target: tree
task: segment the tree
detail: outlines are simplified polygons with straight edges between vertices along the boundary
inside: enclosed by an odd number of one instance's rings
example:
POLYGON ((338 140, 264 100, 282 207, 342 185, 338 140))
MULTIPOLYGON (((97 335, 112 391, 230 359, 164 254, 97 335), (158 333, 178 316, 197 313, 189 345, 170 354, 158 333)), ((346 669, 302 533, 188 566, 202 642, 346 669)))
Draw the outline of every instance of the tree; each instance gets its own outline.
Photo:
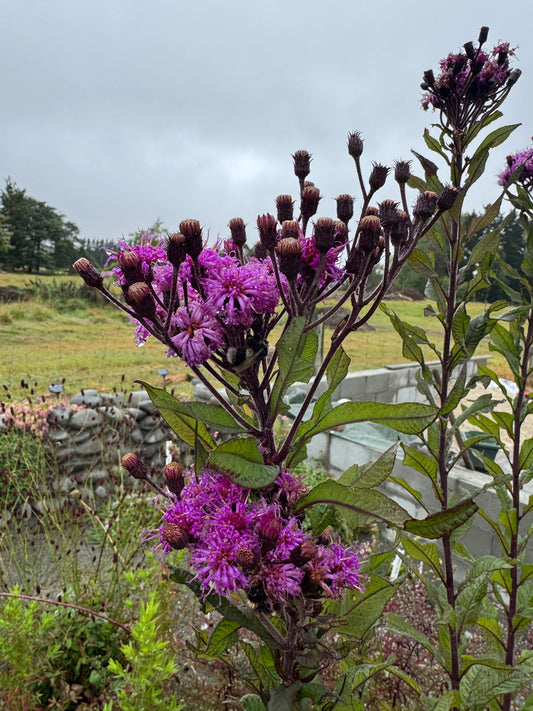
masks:
POLYGON ((4 266, 14 269, 24 269, 30 273, 39 271, 43 268, 63 269, 69 267, 79 253, 80 241, 78 237, 79 229, 74 223, 67 220, 65 216, 49 205, 30 196, 12 180, 8 178, 4 189, 0 194, 1 205, 0 214, 4 219, 2 229, 9 234, 9 244, 7 250, 0 254, 0 260, 4 266))

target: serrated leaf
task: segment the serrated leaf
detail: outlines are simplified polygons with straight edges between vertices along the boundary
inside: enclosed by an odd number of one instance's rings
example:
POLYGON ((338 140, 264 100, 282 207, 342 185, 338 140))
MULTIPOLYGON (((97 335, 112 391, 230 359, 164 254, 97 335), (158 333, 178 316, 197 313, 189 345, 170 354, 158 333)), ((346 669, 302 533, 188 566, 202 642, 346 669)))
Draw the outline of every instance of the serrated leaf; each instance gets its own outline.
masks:
POLYGON ((436 539, 450 534, 469 520, 477 511, 478 507, 473 500, 468 499, 456 505, 451 507, 444 511, 432 514, 421 520, 411 519, 405 523, 404 529, 411 534, 420 536, 427 539, 436 539))
POLYGON ((348 518, 348 512, 352 512, 358 515, 363 525, 376 519, 391 525, 403 525, 410 515, 401 506, 381 492, 374 489, 352 489, 334 481, 327 481, 319 484, 306 495, 299 500, 295 508, 295 512, 302 511, 310 506, 318 504, 329 504, 347 510, 343 515, 348 518))
POLYGON ((200 447, 207 452, 211 450, 215 444, 210 434, 204 424, 184 411, 182 407, 182 403, 177 400, 169 393, 162 389, 154 387, 143 381, 137 381, 144 387, 157 410, 165 421, 182 441, 192 447, 200 447))
POLYGON ((405 535, 402 538, 402 544, 407 555, 412 560, 417 560, 429 566, 434 573, 444 582, 445 579, 436 544, 413 539, 405 535))
POLYGON ((435 483, 437 479, 438 464, 435 458, 419 450, 402 443, 402 447, 405 453, 404 462, 406 466, 414 468, 425 476, 429 477, 435 483))
POLYGON ((353 592, 348 595, 342 607, 349 608, 350 612, 345 618, 341 607, 339 617, 345 621, 335 628, 341 633, 348 634, 357 639, 362 639, 373 627, 376 622, 381 616, 386 605, 395 593, 399 586, 391 583, 378 576, 372 575, 365 585, 364 592, 353 592))
POLYGON ((408 262, 412 269, 418 274, 427 278, 437 276, 433 262, 432 255, 421 249, 415 249, 409 257, 408 262))
POLYGON ((456 425, 457 427, 471 417, 480 413, 491 411, 494 405, 491 394, 485 394, 480 396, 463 411, 456 419, 456 425))
POLYGON ((246 488, 261 488, 269 485, 279 476, 280 470, 278 466, 265 464, 262 455, 254 438, 230 439, 218 445, 209 455, 208 465, 223 471, 232 481, 246 488))
POLYGON ((261 699, 258 695, 254 694, 246 694, 240 698, 239 702, 242 706, 245 711, 266 711, 266 708, 263 703, 261 699))
POLYGON ((393 613, 385 613, 384 618, 384 623, 387 629, 409 637, 417 642, 430 652, 431 655, 442 664, 440 651, 438 649, 429 639, 424 633, 418 630, 408 623, 405 618, 393 613))
POLYGON ((238 638, 237 631, 241 625, 237 622, 222 618, 211 634, 205 649, 200 649, 194 648, 195 654, 201 659, 205 659, 209 660, 218 658, 222 653, 238 642, 238 638))
MULTIPOLYGON (((474 217, 467 232, 467 241, 475 234, 489 226, 500 214, 501 203, 504 195, 502 195, 486 209, 483 215, 474 217)), ((499 239, 494 240, 494 237, 498 238, 499 234, 495 231, 492 235, 482 238, 474 247, 469 261, 469 265, 477 263, 482 255, 488 250, 484 245, 484 243, 494 244, 495 248, 499 243, 499 239)))
POLYGON ((370 488, 377 486, 387 479, 391 473, 395 463, 398 444, 395 443, 366 468, 362 467, 358 465, 354 465, 344 472, 338 480, 342 485, 357 489, 370 488))

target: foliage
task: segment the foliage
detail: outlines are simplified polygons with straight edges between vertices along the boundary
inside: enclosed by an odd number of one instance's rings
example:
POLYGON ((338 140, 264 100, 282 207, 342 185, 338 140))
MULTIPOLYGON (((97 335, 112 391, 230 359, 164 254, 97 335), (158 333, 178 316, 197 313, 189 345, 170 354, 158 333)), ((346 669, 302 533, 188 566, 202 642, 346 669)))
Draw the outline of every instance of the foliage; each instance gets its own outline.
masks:
MULTIPOLYGON (((131 452, 121 460, 132 476, 157 488, 164 513, 158 544, 165 554, 187 550, 186 567, 174 563, 171 579, 195 593, 204 609, 218 612, 217 624, 207 635, 199 631, 193 650, 200 659, 222 660, 239 674, 238 653, 248 661, 243 678, 250 688, 239 704, 248 710, 363 709, 376 678, 399 678, 423 709, 509 711, 532 675, 532 652, 517 654, 519 636, 533 620, 531 566, 524 561, 532 504, 521 505, 522 486, 530 479, 532 443, 520 438, 523 419, 532 411, 525 394, 533 342, 532 263, 533 238, 529 232, 519 268, 504 267, 496 248, 498 234, 487 230, 500 213, 503 193, 479 215, 465 221, 462 205, 469 190, 483 174, 490 151, 508 138, 517 125, 492 127, 503 116, 499 109, 521 74, 510 66, 514 52, 506 42, 486 52, 487 28, 482 28, 477 46, 470 42, 441 62, 439 75, 425 71, 423 107, 438 111, 438 121, 423 136, 439 165, 415 152, 425 177, 412 176, 409 162, 397 161, 394 172, 400 200, 385 199, 376 207, 370 203, 385 183, 390 168, 375 163, 366 183, 360 161, 364 146, 359 132, 349 134, 348 151, 354 160, 362 199, 361 217, 350 239, 353 199, 348 194, 337 197, 337 220, 319 217, 307 234, 321 194, 309 181, 310 155, 298 150, 292 158, 299 185, 299 218, 294 220, 292 196, 277 197, 277 215, 258 216, 259 241, 252 258, 245 258, 246 230, 241 218, 230 220, 231 239, 214 249, 205 246, 198 220, 182 220, 179 232, 157 242, 144 234, 136 244, 119 243, 114 271, 124 300, 107 290, 100 272, 84 257, 73 265, 81 277, 134 320, 137 343, 155 336, 171 355, 182 359, 213 396, 210 403, 181 402, 163 390, 144 384, 165 420, 196 453, 195 469, 184 473, 176 462, 165 466, 166 492, 149 477, 143 463, 131 452), (375 314, 392 282, 406 262, 425 279, 435 302, 423 312, 442 331, 440 340, 381 305, 403 342, 403 355, 419 366, 418 388, 428 403, 334 402, 334 397, 351 364, 342 344, 375 314), (336 481, 327 478, 308 489, 291 470, 306 459, 306 446, 315 435, 358 421, 374 421, 419 437, 421 447, 403 446, 405 462, 426 478, 434 497, 427 501, 403 480, 392 478, 424 513, 418 519, 378 488, 393 476, 397 445, 366 466, 353 465, 336 481), (409 675, 410 666, 371 647, 376 625, 402 581, 388 575, 396 554, 421 584, 416 589, 432 611, 426 631, 390 609, 383 621, 391 634, 412 638, 422 657, 439 667, 439 689, 428 688, 409 675), (514 414, 498 413, 489 393, 455 414, 474 385, 498 378, 488 367, 467 382, 466 365, 483 339, 491 337, 492 348, 505 358, 519 388, 517 397, 505 396, 514 414), (485 434, 503 442, 503 432, 512 438, 508 472, 487 458, 488 483, 472 493, 452 489, 452 469, 485 434), (355 532, 378 524, 395 530, 397 548, 366 556, 364 585, 359 567, 363 552, 341 540, 335 530, 341 520, 355 532), (472 556, 463 538, 476 516, 482 516, 500 540, 501 555, 472 556), (473 297, 494 282, 514 305, 502 318, 505 303, 496 302, 478 316, 468 312, 473 297), (288 426, 276 426, 289 409, 285 399, 291 384, 308 382, 304 399, 288 426), (350 307, 318 355, 317 328, 344 305, 350 307), (475 498, 494 489, 502 508, 494 520, 475 498), (483 631, 488 647, 480 654, 471 654, 471 630, 483 631), (469 420, 483 433, 465 441, 459 428, 469 420), (466 576, 460 581, 454 573, 454 554, 466 565, 466 576), (420 192, 412 209, 407 202, 406 184, 420 192), (437 175, 444 165, 449 185, 437 175), (324 313, 315 311, 321 301, 328 303, 324 313), (329 666, 335 670, 334 682, 325 674, 329 666), (274 328, 282 330, 273 348, 274 328)), ((528 229, 532 215, 528 163, 523 164, 511 199, 528 229)), ((509 195, 518 171, 503 186, 509 195)), ((392 707, 382 698, 380 709, 392 707)))
MULTIPOLYGON (((161 617, 157 591, 152 591, 141 608, 137 622, 133 626, 131 632, 133 641, 123 644, 120 649, 127 666, 116 659, 109 660, 109 669, 119 682, 117 700, 121 711, 136 711, 140 709, 147 711, 158 711, 163 705, 170 711, 179 711, 184 708, 182 704, 177 702, 172 693, 167 687, 170 679, 178 670, 169 643, 160 639, 164 630, 161 617)), ((111 711, 114 705, 109 703, 105 708, 111 711)))
POLYGON ((3 266, 13 269, 23 269, 30 273, 52 268, 59 269, 67 268, 81 246, 78 237, 79 229, 75 224, 69 221, 53 207, 28 195, 24 189, 18 187, 9 177, 0 195, 1 204, 0 213, 4 217, 3 230, 9 232, 10 242, 7 252, 0 252, 0 259, 3 266))

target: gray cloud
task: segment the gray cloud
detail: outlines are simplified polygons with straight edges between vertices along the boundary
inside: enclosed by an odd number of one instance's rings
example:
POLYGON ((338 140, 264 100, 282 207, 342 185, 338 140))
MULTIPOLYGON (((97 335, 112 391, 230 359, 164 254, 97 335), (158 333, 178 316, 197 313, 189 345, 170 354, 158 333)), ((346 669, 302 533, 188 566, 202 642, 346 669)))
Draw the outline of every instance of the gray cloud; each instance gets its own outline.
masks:
POLYGON ((303 147, 314 153, 312 176, 324 195, 322 211, 330 212, 336 193, 357 191, 353 165, 345 150, 346 132, 359 128, 366 137, 365 157, 390 164, 395 157, 408 157, 411 146, 423 153, 422 130, 433 118, 420 109, 420 78, 424 69, 437 66, 438 59, 476 37, 482 23, 491 26, 490 43, 503 39, 520 46, 517 63, 525 72, 506 105, 507 123, 525 122, 506 145, 497 150, 473 198, 473 208, 496 197, 495 178, 507 152, 529 145, 531 135, 533 55, 529 34, 530 0, 516 0, 508 14, 496 0, 450 1, 442 8, 409 1, 379 0, 363 5, 354 0, 253 2, 244 0, 184 2, 180 0, 96 0, 60 1, 19 0, 3 10, 4 35, 0 52, 3 70, 0 152, 1 178, 9 175, 33 196, 51 203, 79 225, 84 237, 114 238, 161 219, 171 228, 185 217, 197 217, 214 234, 224 231, 229 218, 239 215, 252 224, 257 214, 273 209, 275 195, 296 190, 289 154, 303 147))

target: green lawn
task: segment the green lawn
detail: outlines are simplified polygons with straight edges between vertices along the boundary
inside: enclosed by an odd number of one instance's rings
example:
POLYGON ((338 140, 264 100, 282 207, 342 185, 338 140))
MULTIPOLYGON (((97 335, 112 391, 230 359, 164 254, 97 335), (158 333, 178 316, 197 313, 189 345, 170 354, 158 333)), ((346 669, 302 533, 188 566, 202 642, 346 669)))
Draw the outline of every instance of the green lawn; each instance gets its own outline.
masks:
MULTIPOLYGON (((135 347, 131 327, 126 316, 110 307, 95 306, 83 301, 75 301, 66 308, 48 301, 31 300, 0 305, 0 385, 7 387, 14 398, 25 393, 20 386, 21 379, 34 385, 37 394, 48 393, 48 384, 65 378, 65 393, 70 396, 82 388, 96 388, 108 391, 114 388, 128 390, 137 387, 132 383, 136 379, 143 379, 157 385, 162 383, 157 368, 168 368, 170 386, 190 391, 190 386, 185 382, 186 368, 178 359, 166 359, 164 346, 151 340, 142 348, 135 347)), ((352 360, 352 370, 373 368, 405 361, 402 355, 402 344, 385 314, 379 310, 369 322, 373 330, 357 331, 345 342, 345 349, 352 360)), ((439 322, 422 314, 426 302, 386 302, 403 319, 430 330, 431 337, 438 341, 440 337, 439 322)), ((23 285, 30 277, 22 274, 0 274, 0 287, 10 284, 23 285)), ((504 377, 510 377, 502 364, 495 358, 490 364, 504 377)), ((482 312, 484 304, 472 304, 469 311, 472 316, 482 312)), ((57 283, 65 281, 76 281, 76 277, 54 277, 57 283)), ((326 348, 332 331, 326 329, 325 342, 326 348)), ((488 352, 488 345, 483 343, 479 352, 488 352)), ((36 277, 50 282, 53 277, 36 277)))

